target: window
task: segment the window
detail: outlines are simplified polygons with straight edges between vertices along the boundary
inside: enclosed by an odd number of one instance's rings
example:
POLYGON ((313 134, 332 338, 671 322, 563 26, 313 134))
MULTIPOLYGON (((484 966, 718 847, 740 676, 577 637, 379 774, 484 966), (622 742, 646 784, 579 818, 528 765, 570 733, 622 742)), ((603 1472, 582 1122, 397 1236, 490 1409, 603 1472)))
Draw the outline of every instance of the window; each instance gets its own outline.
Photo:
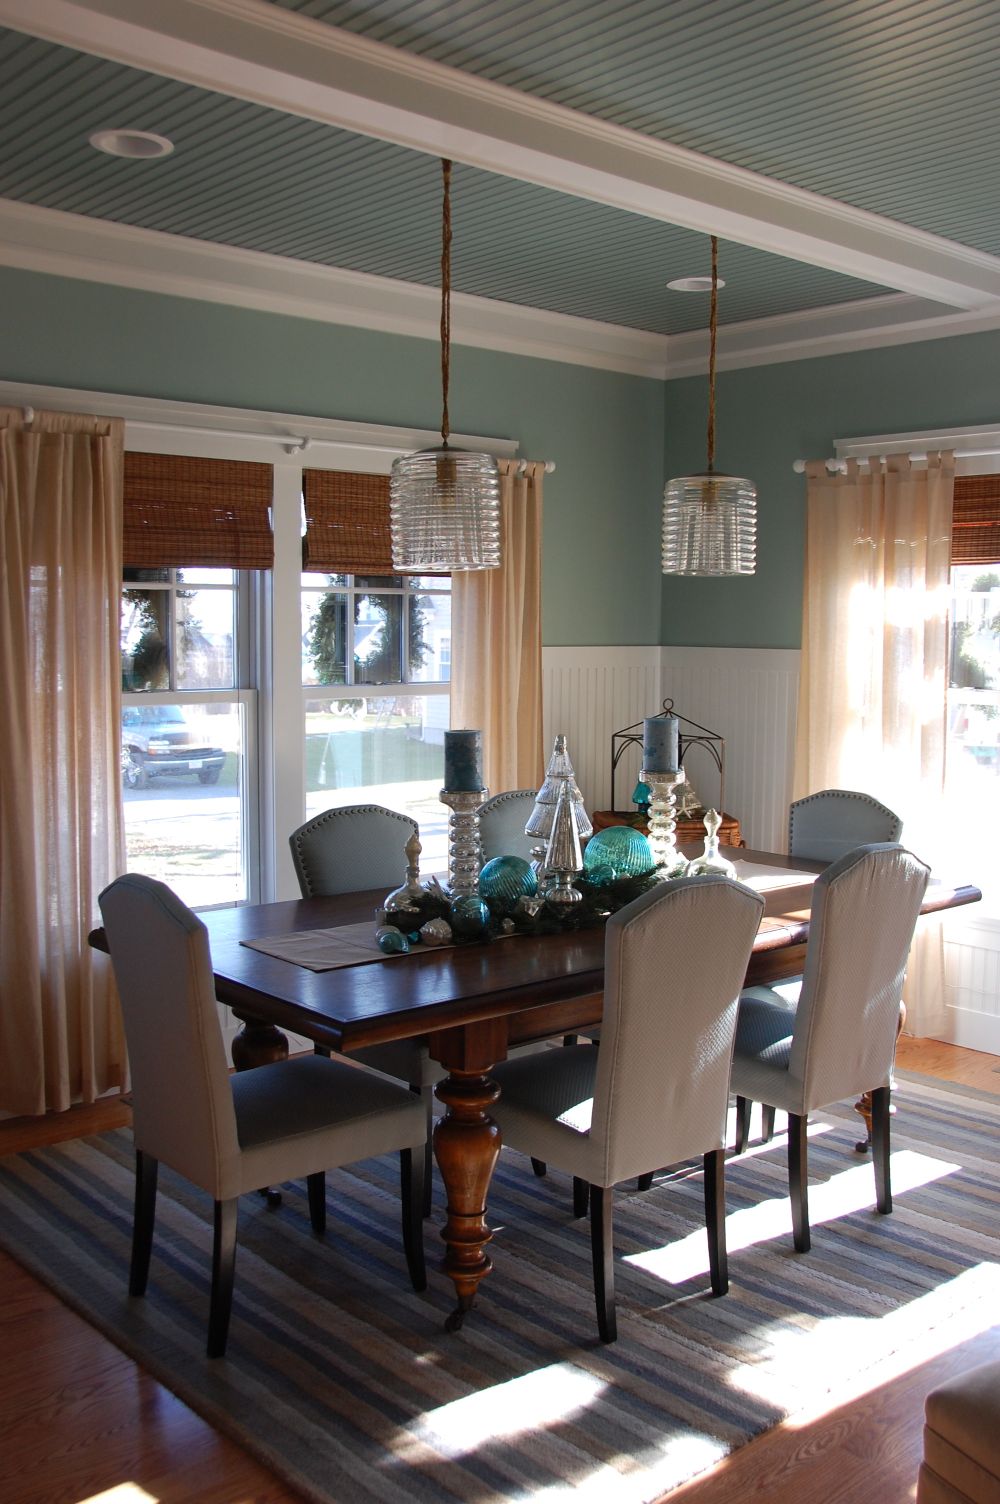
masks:
POLYGON ((121 610, 122 714, 121 754, 128 866, 167 882, 189 905, 206 906, 246 901, 251 895, 254 842, 250 841, 247 774, 248 718, 253 712, 246 634, 241 638, 239 624, 249 613, 250 574, 228 568, 126 568, 121 610))
POLYGON ((450 635, 450 582, 447 578, 307 573, 302 575, 301 608, 307 817, 332 806, 372 801, 412 815, 420 825, 423 864, 427 870, 444 870, 447 858, 447 813, 437 797, 443 780, 443 735, 449 724, 450 635))

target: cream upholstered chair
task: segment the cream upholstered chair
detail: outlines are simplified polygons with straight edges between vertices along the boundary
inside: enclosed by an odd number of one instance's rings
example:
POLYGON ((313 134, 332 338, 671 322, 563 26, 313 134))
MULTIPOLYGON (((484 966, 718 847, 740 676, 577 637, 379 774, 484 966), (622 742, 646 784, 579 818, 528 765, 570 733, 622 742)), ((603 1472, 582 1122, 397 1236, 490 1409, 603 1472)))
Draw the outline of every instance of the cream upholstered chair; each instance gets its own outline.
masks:
MULTIPOLYGON (((829 863, 864 843, 900 842, 902 834, 902 820, 889 809, 867 794, 846 790, 830 789, 817 792, 791 804, 789 810, 789 854, 795 858, 829 863)), ((766 1142, 772 1138, 774 1127, 774 1109, 765 1105, 762 1110, 762 1139, 766 1142)), ((802 978, 794 978, 780 989, 781 996, 796 996, 802 978)))
POLYGON ((759 894, 725 877, 713 875, 659 884, 608 920, 605 947, 605 997, 601 1046, 577 1045, 500 1064, 493 1072, 502 1093, 492 1110, 507 1145, 548 1162, 574 1176, 574 1211, 583 1216, 589 1195, 593 1267, 599 1331, 603 1341, 613 1341, 617 1333, 614 1292, 612 1190, 620 1182, 699 1155, 704 1157, 705 1197, 712 1289, 719 1296, 728 1288, 725 1234, 724 1153, 730 1070, 738 997, 764 906, 759 894))
POLYGON ((295 830, 289 838, 292 858, 303 897, 327 896, 382 887, 388 891, 399 886, 405 877, 405 846, 412 837, 419 834, 417 823, 411 818, 376 804, 330 807, 295 830))
MULTIPOLYGON (((322 897, 380 887, 387 893, 400 885, 405 875, 405 845, 418 832, 417 823, 409 817, 375 804, 330 808, 305 823, 289 836, 293 861, 303 897, 322 897)), ((427 1045, 416 1039, 371 1046, 353 1053, 351 1059, 409 1084, 410 1090, 422 1098, 427 1125, 424 1211, 430 1213, 432 1156, 433 1087, 446 1073, 430 1057, 427 1045)))
POLYGON ((527 837, 524 828, 533 810, 536 798, 536 790, 525 789, 500 793, 488 798, 480 808, 480 838, 484 863, 498 856, 513 855, 530 860, 533 846, 539 844, 538 838, 527 837))
POLYGON ((878 1210, 886 1214, 892 1210, 889 1165, 889 1089, 906 962, 930 869, 896 843, 863 844, 828 867, 815 881, 804 975, 795 1000, 768 987, 749 988, 741 995, 731 1086, 737 1097, 737 1149, 745 1147, 748 1099, 785 1110, 789 1114, 788 1161, 795 1249, 803 1253, 810 1247, 807 1193, 807 1119, 809 1112, 870 1090, 872 1094, 873 1149, 878 1210))
POLYGON ((213 1196, 215 1205, 208 1357, 221 1357, 226 1347, 234 1278, 238 1196, 270 1183, 306 1176, 311 1224, 318 1234, 325 1226, 325 1170, 391 1151, 401 1150, 403 1237, 411 1280, 417 1290, 425 1289, 422 1214, 426 1120, 419 1101, 408 1091, 371 1073, 317 1056, 302 1056, 230 1076, 219 1024, 208 935, 204 925, 164 884, 133 873, 115 880, 98 898, 123 1011, 132 1082, 137 1177, 129 1294, 145 1293, 152 1246, 158 1165, 161 1161, 213 1196))
POLYGON ((869 795, 849 790, 829 789, 812 794, 792 803, 789 810, 789 853, 792 857, 830 863, 864 843, 900 842, 902 834, 902 821, 895 813, 869 795))

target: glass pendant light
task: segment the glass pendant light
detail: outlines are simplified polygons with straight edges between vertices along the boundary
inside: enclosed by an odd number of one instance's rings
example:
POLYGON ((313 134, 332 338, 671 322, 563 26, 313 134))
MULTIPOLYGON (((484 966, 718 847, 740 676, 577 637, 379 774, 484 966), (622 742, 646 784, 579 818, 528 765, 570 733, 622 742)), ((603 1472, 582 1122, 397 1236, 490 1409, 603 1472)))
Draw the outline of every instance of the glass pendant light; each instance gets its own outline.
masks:
POLYGON ((449 446, 450 306, 451 258, 450 161, 442 160, 443 186, 441 280, 441 360, 442 398, 441 445, 397 458, 392 467, 390 482, 390 522, 393 568, 400 572, 427 574, 494 568, 500 565, 500 480, 495 457, 449 446))
POLYGON ((756 563, 756 488, 751 481, 714 472, 715 428, 715 393, 718 275, 718 238, 712 235, 709 380, 709 399, 706 472, 670 479, 665 487, 662 532, 662 573, 693 576, 733 576, 754 574, 756 563))

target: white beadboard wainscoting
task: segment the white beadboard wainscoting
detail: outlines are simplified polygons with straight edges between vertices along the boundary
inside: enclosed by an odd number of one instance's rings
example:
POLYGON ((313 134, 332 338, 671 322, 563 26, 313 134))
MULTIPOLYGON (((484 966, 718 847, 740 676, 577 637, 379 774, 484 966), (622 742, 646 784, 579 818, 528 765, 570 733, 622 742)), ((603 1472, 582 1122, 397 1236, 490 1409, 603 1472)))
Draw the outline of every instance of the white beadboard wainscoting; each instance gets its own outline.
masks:
MULTIPOLYGON (((588 810, 611 807, 611 738, 614 732, 657 712, 665 696, 673 699, 676 711, 724 737, 726 745, 725 809, 739 820, 746 844, 771 851, 785 850, 794 747, 799 657, 797 650, 644 647, 547 647, 543 653, 544 725, 547 751, 556 733, 566 733, 570 755, 588 810)), ((687 772, 707 804, 718 799, 718 776, 707 753, 697 748, 690 755, 687 772)), ((616 790, 620 807, 627 809, 639 764, 638 753, 623 757, 616 790)))

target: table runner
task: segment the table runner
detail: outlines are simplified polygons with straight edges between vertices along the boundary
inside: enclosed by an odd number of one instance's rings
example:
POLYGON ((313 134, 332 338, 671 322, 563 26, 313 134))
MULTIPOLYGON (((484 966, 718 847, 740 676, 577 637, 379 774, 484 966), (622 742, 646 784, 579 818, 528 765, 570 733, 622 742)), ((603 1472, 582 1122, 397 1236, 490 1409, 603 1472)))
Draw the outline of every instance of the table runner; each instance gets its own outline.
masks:
POLYGON ((375 942, 375 926, 372 920, 353 924, 240 941, 242 945, 317 972, 388 959, 375 942))

